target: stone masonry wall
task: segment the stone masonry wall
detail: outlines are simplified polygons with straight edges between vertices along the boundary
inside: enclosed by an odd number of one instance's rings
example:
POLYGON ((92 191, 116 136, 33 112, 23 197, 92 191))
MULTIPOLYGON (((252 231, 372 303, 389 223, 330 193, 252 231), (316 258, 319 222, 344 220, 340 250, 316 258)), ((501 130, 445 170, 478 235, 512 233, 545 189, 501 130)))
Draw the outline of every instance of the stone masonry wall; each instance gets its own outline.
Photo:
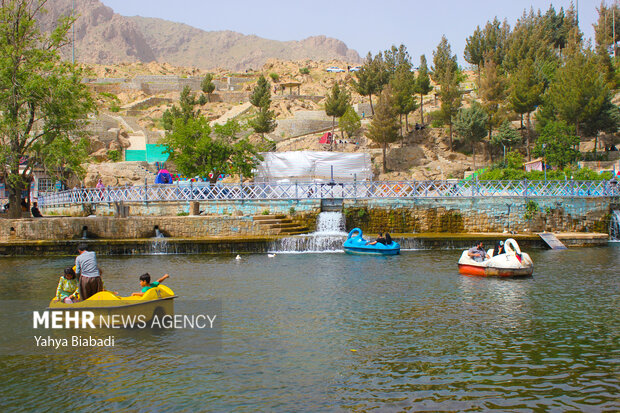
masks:
POLYGON ((345 200, 346 225, 348 229, 359 227, 364 231, 373 232, 385 231, 401 233, 444 232, 456 233, 477 232, 502 232, 506 230, 521 232, 526 231, 539 232, 544 230, 562 232, 607 232, 610 218, 611 199, 575 198, 525 199, 521 198, 454 198, 450 199, 411 199, 345 200), (526 214, 526 203, 532 201, 535 208, 530 217, 526 214))
POLYGON ((81 239, 85 230, 89 239, 124 239, 151 238, 155 236, 155 225, 167 237, 186 238, 264 236, 275 235, 274 231, 266 228, 253 221, 252 217, 192 217, 184 216, 182 217, 136 217, 124 218, 102 217, 76 217, 25 219, 20 220, 0 219, 0 241, 43 240, 66 240, 81 239))

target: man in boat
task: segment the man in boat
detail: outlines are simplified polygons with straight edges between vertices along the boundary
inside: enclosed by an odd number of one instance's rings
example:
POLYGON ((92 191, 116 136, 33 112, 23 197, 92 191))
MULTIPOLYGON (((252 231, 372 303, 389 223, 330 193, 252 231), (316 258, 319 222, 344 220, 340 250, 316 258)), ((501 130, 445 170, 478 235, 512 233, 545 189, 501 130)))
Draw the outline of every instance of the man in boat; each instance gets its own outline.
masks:
POLYGON ((383 234, 384 233, 380 232, 376 240, 371 242, 367 242, 366 246, 367 245, 374 245, 378 243, 380 243, 386 245, 386 240, 383 236, 383 234))
POLYGON ((482 262, 486 259, 489 259, 490 257, 484 248, 484 245, 482 241, 479 241, 476 246, 473 247, 468 250, 468 256, 472 258, 473 260, 478 262, 482 262))
POLYGON ((98 267, 97 260, 95 252, 87 251, 87 245, 81 242, 78 246, 78 250, 79 254, 76 258, 75 264, 76 268, 75 272, 80 276, 79 281, 79 294, 81 299, 85 300, 98 292, 103 291, 103 283, 101 277, 101 273, 98 267))

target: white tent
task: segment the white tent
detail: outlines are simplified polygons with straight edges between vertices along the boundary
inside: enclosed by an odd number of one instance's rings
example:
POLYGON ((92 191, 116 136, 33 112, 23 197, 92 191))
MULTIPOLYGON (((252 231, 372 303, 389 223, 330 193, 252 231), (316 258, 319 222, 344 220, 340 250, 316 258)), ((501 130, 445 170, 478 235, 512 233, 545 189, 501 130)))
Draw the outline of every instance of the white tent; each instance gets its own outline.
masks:
POLYGON ((276 182, 284 180, 303 182, 320 181, 329 181, 332 177, 332 166, 334 181, 351 181, 355 179, 359 181, 372 179, 371 159, 368 153, 319 152, 307 151, 295 151, 293 152, 275 152, 263 153, 264 160, 258 165, 255 175, 255 182, 276 182))

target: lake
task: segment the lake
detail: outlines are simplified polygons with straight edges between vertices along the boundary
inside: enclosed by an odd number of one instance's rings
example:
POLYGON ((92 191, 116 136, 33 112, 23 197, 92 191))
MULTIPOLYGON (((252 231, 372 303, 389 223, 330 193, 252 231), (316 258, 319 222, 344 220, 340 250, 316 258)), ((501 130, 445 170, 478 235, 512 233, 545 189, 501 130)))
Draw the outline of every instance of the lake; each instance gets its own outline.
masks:
MULTIPOLYGON (((156 279, 167 271, 171 276, 165 283, 178 294, 177 302, 217 299, 221 302, 222 331, 220 351, 206 348, 203 354, 175 354, 162 346, 136 345, 121 353, 50 356, 0 356, 3 376, 0 385, 0 407, 2 411, 53 410, 238 411, 402 410, 459 411, 476 410, 524 411, 539 410, 616 411, 620 409, 619 281, 620 246, 553 251, 541 250, 528 251, 535 263, 534 277, 514 280, 476 278, 459 275, 456 264, 461 250, 407 251, 392 257, 349 256, 341 253, 309 254, 244 255, 240 261, 229 255, 169 255, 99 258, 107 288, 125 294, 139 290, 138 276, 147 270, 156 279)), ((73 264, 73 258, 0 258, 0 300, 52 299, 62 269, 73 264)), ((11 331, 0 332, 10 340, 11 331)))

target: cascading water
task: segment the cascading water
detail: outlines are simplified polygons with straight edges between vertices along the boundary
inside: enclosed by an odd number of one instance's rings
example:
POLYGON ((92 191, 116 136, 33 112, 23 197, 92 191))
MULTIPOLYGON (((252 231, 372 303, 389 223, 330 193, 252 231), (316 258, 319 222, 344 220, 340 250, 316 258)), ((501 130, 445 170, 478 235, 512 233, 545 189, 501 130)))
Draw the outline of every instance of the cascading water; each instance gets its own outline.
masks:
POLYGON ((270 247, 270 251, 283 253, 288 252, 292 253, 313 252, 343 252, 343 243, 348 234, 345 231, 345 221, 342 212, 321 212, 317 218, 317 229, 315 233, 294 236, 283 238, 274 242, 270 247))
POLYGON ((164 255, 169 253, 168 242, 164 234, 160 231, 158 227, 155 227, 155 238, 150 247, 149 253, 155 255, 164 255))
POLYGON ((610 240, 613 241, 620 241, 620 211, 618 210, 614 210, 612 214, 612 215, 609 226, 609 230, 610 240))

